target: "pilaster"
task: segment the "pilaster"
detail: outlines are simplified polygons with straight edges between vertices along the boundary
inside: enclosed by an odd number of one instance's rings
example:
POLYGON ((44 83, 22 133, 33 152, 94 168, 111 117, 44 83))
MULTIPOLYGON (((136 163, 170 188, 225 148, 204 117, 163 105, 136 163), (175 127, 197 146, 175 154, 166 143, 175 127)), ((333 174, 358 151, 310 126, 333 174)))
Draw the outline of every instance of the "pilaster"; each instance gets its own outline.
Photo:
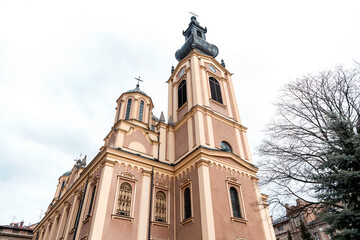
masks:
POLYGON ((139 216, 138 220, 139 218, 138 230, 137 239, 140 240, 148 239, 148 222, 149 218, 150 200, 150 182, 151 172, 147 170, 142 170, 142 177, 141 190, 140 197, 139 216))
POLYGON ((214 221, 211 189, 210 185, 209 162, 204 160, 199 160, 196 164, 198 170, 199 190, 200 203, 201 221, 202 239, 207 240, 215 240, 215 232, 214 221))
POLYGON ((100 180, 99 187, 98 195, 93 214, 94 216, 92 221, 89 235, 89 239, 102 239, 103 232, 105 227, 105 222, 106 212, 108 204, 108 199, 110 191, 112 177, 113 175, 113 170, 115 163, 114 161, 104 160, 103 167, 100 180))

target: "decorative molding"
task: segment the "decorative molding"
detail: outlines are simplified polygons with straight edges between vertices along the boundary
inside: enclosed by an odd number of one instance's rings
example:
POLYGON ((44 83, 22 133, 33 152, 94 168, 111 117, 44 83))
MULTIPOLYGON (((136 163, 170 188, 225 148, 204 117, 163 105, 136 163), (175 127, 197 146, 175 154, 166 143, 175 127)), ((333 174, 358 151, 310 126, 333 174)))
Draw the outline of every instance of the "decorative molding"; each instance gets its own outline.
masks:
POLYGON ((157 188, 158 188, 166 190, 170 190, 170 186, 167 184, 163 182, 157 182, 153 185, 157 188))
POLYGON ((152 173, 152 171, 148 170, 142 169, 142 172, 143 176, 147 176, 150 177, 152 173))
POLYGON ((176 110, 177 114, 179 112, 184 108, 186 107, 184 106, 188 106, 188 101, 186 101, 181 107, 176 110))
POLYGON ((118 215, 116 214, 112 214, 111 216, 113 221, 115 219, 120 219, 130 221, 132 224, 134 220, 134 218, 125 216, 118 215))
POLYGON ((200 159, 202 160, 197 160, 199 161, 195 162, 196 167, 198 168, 202 166, 209 167, 210 163, 208 160, 200 159))
POLYGON ((224 108, 227 109, 227 105, 223 104, 219 102, 218 102, 210 97, 209 100, 211 102, 215 104, 219 105, 219 106, 224 108))
POLYGON ((231 216, 231 221, 234 222, 238 222, 247 224, 248 221, 242 218, 232 217, 231 216))
POLYGON ((160 226, 165 227, 167 227, 169 230, 171 225, 169 224, 156 221, 152 221, 151 224, 152 225, 160 226))
POLYGON ((189 217, 191 218, 188 218, 184 220, 181 222, 180 223, 181 228, 184 224, 190 223, 188 222, 193 222, 194 224, 194 217, 189 217))
POLYGON ((117 176, 119 177, 119 178, 123 180, 129 181, 133 181, 133 182, 137 181, 136 177, 132 174, 129 172, 123 172, 117 176))
POLYGON ((92 218, 92 216, 90 216, 86 217, 83 221, 83 225, 84 224, 91 220, 92 218))

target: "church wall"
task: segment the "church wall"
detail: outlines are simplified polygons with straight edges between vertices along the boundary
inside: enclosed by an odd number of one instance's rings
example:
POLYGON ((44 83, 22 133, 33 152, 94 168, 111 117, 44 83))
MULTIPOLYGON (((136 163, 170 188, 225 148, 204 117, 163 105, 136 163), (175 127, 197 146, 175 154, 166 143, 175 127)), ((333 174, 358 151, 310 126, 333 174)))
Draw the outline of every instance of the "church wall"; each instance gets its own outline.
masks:
POLYGON ((176 218, 176 239, 202 239, 201 226, 200 200, 199 196, 198 171, 192 167, 190 171, 188 171, 175 180, 175 189, 174 187, 175 192, 176 204, 175 208, 176 218), (181 193, 181 188, 182 182, 188 177, 191 181, 192 211, 193 221, 187 222, 181 226, 182 218, 181 220, 181 215, 180 211, 183 211, 183 206, 180 205, 180 200, 182 192, 181 193))
POLYGON ((188 150, 188 126, 187 122, 184 122, 180 127, 175 130, 175 159, 177 159, 187 152, 188 150))
POLYGON ((257 201, 255 188, 253 182, 249 176, 234 174, 234 172, 212 165, 209 169, 210 173, 211 190, 212 194, 213 207, 216 239, 232 239, 243 238, 247 240, 258 239, 266 239, 262 229, 262 221, 258 209, 254 203, 257 201), (228 177, 233 177, 237 179, 240 185, 240 204, 242 213, 245 214, 245 219, 250 221, 242 222, 232 221, 231 217, 232 215, 232 211, 228 186, 226 182, 228 177))
POLYGON ((212 100, 210 102, 210 107, 215 111, 223 115, 228 117, 229 115, 225 105, 223 105, 212 100))
POLYGON ((145 153, 149 155, 153 155, 153 150, 152 152, 153 147, 152 145, 147 138, 147 137, 143 131, 139 130, 136 130, 124 136, 124 142, 123 146, 141 152, 145 153), (134 148, 134 146, 136 147, 136 145, 138 146, 137 148, 134 148))
POLYGON ((152 214, 151 237, 153 239, 173 239, 174 225, 174 198, 173 194, 174 190, 174 182, 172 178, 161 176, 158 174, 154 174, 154 182, 153 201, 152 214), (165 191, 167 199, 167 206, 166 210, 168 211, 167 216, 166 223, 162 224, 163 223, 157 224, 155 222, 155 198, 157 190, 165 191), (160 184, 164 184, 168 186, 162 188, 160 184))
POLYGON ((107 240, 118 239, 119 236, 126 236, 130 239, 136 239, 138 226, 138 217, 139 213, 138 208, 140 205, 140 194, 142 178, 142 175, 140 170, 136 168, 127 167, 123 164, 115 164, 111 184, 106 213, 103 235, 103 240, 107 240), (133 222, 127 219, 123 219, 112 217, 114 210, 116 202, 114 202, 118 200, 117 192, 117 188, 119 188, 118 181, 119 181, 118 176, 123 172, 128 172, 134 175, 137 180, 134 185, 135 187, 132 202, 131 201, 133 212, 132 211, 133 222))
POLYGON ((212 118, 213 131, 215 143, 215 147, 219 149, 220 149, 220 143, 221 141, 225 141, 229 143, 231 145, 232 149, 235 154, 240 155, 240 150, 239 152, 238 144, 234 127, 220 121, 214 118, 212 118))

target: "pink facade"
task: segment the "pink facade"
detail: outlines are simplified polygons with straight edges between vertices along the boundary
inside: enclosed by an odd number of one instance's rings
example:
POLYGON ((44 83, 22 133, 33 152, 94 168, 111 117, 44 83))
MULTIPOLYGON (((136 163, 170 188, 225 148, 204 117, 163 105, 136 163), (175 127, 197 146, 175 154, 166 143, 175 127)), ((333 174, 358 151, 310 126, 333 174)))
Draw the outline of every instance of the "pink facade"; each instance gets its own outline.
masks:
POLYGON ((216 239, 275 240, 266 203, 266 196, 261 194, 258 188, 257 168, 253 165, 246 135, 246 128, 241 123, 232 86, 231 73, 215 59, 217 47, 204 41, 206 30, 193 17, 184 35, 187 41, 176 54, 179 61, 168 80, 168 111, 167 122, 163 113, 159 118, 152 115, 153 104, 151 99, 139 86, 122 94, 117 100, 114 124, 104 140, 104 144, 93 160, 86 167, 86 159, 77 161, 73 169, 60 177, 55 196, 48 209, 45 216, 35 230, 35 239, 141 239, 196 239, 216 239), (186 45, 188 41, 195 41, 193 47, 190 51, 186 45), (194 34, 203 40, 196 41, 194 34))

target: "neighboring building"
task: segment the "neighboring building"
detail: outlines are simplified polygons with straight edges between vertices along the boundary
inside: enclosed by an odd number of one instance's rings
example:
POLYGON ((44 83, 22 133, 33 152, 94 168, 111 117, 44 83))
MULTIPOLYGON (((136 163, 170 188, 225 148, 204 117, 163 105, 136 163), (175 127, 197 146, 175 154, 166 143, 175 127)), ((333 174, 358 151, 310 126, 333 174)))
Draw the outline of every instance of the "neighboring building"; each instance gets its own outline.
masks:
POLYGON ((304 208, 305 202, 298 199, 296 202, 296 206, 292 206, 286 205, 286 215, 273 221, 273 226, 275 234, 277 240, 287 240, 288 232, 289 230, 294 240, 301 240, 300 235, 300 221, 303 221, 308 229, 308 230, 313 236, 315 240, 329 240, 331 239, 329 235, 324 232, 329 227, 328 224, 320 220, 314 213, 315 209, 311 208, 311 206, 304 208))
POLYGON ((24 226, 24 222, 23 221, 19 223, 10 223, 10 225, 0 225, 0 240, 17 240, 32 239, 33 237, 33 229, 34 225, 30 226, 24 226))
POLYGON ((72 170, 60 176, 54 198, 44 217, 35 229, 35 239, 90 239, 94 240, 121 239, 195 239, 212 239, 275 240, 274 234, 266 202, 267 196, 260 193, 256 175, 258 168, 253 165, 246 133, 247 128, 241 124, 230 72, 225 68, 224 62, 220 63, 215 59, 218 53, 218 47, 207 42, 205 36, 207 29, 201 26, 193 16, 188 28, 184 31, 185 43, 175 54, 179 64, 172 70, 168 82, 168 123, 162 113, 159 119, 152 115, 153 104, 151 98, 137 86, 133 89, 124 93, 118 98, 114 124, 104 140, 104 145, 92 161, 86 167, 86 159, 78 160, 72 170))

